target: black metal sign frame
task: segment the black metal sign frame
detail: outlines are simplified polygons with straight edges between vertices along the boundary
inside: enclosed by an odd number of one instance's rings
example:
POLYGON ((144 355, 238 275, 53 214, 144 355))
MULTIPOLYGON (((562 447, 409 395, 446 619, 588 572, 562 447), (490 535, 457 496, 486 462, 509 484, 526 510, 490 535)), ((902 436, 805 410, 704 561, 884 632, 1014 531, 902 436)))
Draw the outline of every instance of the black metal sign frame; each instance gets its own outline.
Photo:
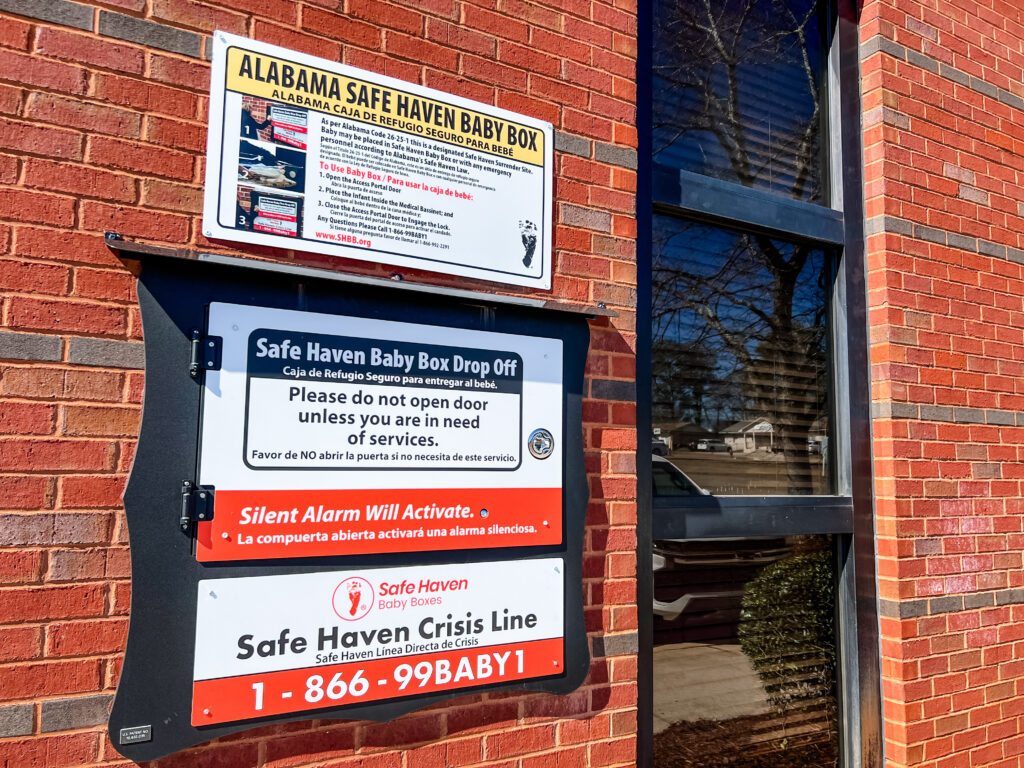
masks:
POLYGON ((130 630, 121 678, 109 722, 110 739, 123 756, 136 761, 151 760, 218 737, 271 723, 315 718, 386 721, 439 701, 486 690, 509 689, 565 694, 579 687, 590 670, 582 601, 582 546, 588 491, 583 458, 581 408, 589 332, 586 313, 538 308, 538 302, 511 301, 462 291, 396 290, 384 280, 341 281, 320 270, 270 271, 190 258, 116 241, 109 241, 138 274, 138 292, 145 333, 146 372, 145 403, 137 453, 124 499, 130 536, 132 568, 132 600, 130 630), (563 341, 563 493, 564 537, 560 546, 364 555, 230 563, 200 563, 195 559, 189 514, 183 508, 183 482, 195 487, 204 360, 195 348, 205 329, 207 307, 212 301, 558 339, 563 341), (193 670, 197 618, 197 585, 200 580, 405 566, 517 560, 561 556, 566 565, 564 666, 560 673, 540 679, 495 684, 203 727, 191 725, 193 670))

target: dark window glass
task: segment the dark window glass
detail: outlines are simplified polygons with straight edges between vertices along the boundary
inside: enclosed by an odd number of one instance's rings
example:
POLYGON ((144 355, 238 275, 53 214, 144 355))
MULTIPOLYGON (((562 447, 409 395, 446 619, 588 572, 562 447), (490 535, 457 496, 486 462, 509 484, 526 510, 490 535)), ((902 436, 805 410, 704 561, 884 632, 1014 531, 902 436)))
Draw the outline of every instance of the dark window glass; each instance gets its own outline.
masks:
POLYGON ((652 324, 652 419, 664 459, 682 469, 695 484, 715 495, 799 495, 831 493, 828 342, 827 321, 831 282, 828 259, 822 249, 664 216, 655 216, 653 237, 652 324))
POLYGON ((820 141, 824 48, 817 0, 656 0, 654 13, 653 92, 653 162, 754 187, 801 200, 822 202, 823 160, 820 141))
POLYGON ((654 768, 833 768, 838 762, 835 614, 835 582, 832 543, 829 537, 791 537, 751 540, 654 541, 654 768))

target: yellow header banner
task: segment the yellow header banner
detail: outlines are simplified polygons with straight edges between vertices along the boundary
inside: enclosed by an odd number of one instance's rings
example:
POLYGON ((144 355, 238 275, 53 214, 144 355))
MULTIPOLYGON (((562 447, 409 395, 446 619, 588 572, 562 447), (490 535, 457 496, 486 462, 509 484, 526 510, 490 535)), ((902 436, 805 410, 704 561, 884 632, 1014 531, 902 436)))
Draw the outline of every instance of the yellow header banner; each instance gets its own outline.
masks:
POLYGON ((544 133, 538 129, 397 89, 363 81, 333 72, 295 63, 287 60, 231 46, 227 59, 227 90, 302 107, 507 158, 537 166, 544 166, 544 133))

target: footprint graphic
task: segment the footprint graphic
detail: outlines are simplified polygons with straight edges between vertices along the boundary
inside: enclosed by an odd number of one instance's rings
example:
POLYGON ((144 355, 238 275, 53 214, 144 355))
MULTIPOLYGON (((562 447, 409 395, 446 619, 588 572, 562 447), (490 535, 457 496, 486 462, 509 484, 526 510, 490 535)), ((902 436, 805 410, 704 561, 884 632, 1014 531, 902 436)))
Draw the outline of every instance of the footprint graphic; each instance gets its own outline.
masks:
POLYGON ((537 227, 532 221, 526 220, 519 220, 519 226, 524 252, 523 263, 527 268, 531 265, 537 245, 537 227))
POLYGON ((362 594, 361 587, 357 582, 349 583, 348 590, 348 596, 350 601, 349 614, 354 617, 358 611, 362 594))

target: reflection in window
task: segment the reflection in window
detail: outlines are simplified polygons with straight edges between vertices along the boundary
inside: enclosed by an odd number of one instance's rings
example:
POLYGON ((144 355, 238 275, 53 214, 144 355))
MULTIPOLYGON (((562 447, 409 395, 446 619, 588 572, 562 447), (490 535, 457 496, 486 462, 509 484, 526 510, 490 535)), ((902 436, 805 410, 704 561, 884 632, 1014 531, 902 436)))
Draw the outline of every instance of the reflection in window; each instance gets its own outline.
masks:
POLYGON ((716 495, 801 495, 830 493, 828 390, 827 312, 831 283, 826 254, 818 248, 662 216, 655 216, 653 237, 652 346, 652 420, 668 450, 665 458, 701 487, 716 495))
POLYGON ((817 0, 656 0, 654 13, 653 162, 804 200, 822 202, 822 154, 819 140, 824 45, 817 0))
POLYGON ((838 764, 835 613, 835 582, 832 543, 829 537, 790 537, 773 539, 654 541, 654 768, 831 768, 838 764))

